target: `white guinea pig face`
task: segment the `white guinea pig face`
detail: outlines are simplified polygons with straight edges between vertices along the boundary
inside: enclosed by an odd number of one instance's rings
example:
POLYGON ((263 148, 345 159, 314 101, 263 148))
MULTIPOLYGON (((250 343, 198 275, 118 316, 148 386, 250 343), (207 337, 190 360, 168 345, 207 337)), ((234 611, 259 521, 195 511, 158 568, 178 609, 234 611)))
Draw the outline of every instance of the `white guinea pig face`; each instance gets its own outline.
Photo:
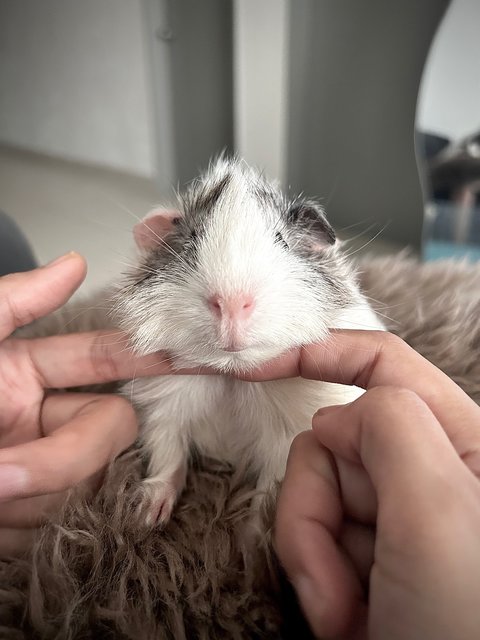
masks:
POLYGON ((320 209, 310 202, 288 203, 279 192, 251 170, 236 162, 221 161, 183 197, 176 208, 154 210, 135 230, 135 237, 142 253, 138 268, 118 294, 117 307, 122 325, 128 330, 139 353, 167 350, 180 365, 205 365, 227 371, 244 370, 258 365, 293 347, 325 338, 336 314, 351 301, 353 282, 334 245, 335 235, 320 209))

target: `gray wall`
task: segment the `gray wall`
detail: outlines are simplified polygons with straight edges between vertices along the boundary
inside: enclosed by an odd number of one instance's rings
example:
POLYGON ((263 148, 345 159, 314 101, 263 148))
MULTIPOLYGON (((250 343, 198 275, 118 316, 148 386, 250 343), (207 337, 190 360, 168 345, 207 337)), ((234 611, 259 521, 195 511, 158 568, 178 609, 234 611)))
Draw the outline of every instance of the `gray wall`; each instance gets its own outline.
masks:
POLYGON ((233 113, 232 4, 230 0, 168 0, 168 7, 171 32, 169 41, 170 49, 175 159, 175 172, 180 183, 185 183, 197 176, 201 168, 205 168, 210 158, 224 149, 229 151, 233 150, 233 113))
POLYGON ((152 175, 155 170, 149 72, 145 54, 144 21, 142 0, 0 0, 0 142, 39 152, 85 162, 91 162, 147 176, 152 175))
POLYGON ((381 237, 419 246, 423 216, 423 204, 414 151, 414 127, 416 102, 423 66, 436 28, 449 0, 371 0, 360 2, 356 0, 295 0, 291 5, 290 130, 289 135, 289 182, 295 190, 324 197, 330 218, 337 228, 361 221, 378 223, 377 228, 387 225, 381 237))
POLYGON ((233 147, 232 0, 68 0, 0 0, 0 143, 67 159, 96 164, 154 178, 164 190, 172 183, 190 181, 215 153, 233 147))
POLYGON ((278 179, 284 186, 286 175, 288 103, 287 86, 289 51, 289 34, 290 0, 234 0, 234 93, 235 145, 238 152, 247 162, 262 167, 268 177, 278 179))

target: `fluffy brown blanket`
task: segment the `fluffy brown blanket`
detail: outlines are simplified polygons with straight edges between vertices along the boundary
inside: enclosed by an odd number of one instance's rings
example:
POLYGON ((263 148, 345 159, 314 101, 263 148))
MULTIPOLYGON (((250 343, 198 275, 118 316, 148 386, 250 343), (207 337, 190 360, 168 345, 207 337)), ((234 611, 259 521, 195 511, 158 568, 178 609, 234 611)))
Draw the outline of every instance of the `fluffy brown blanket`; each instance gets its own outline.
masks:
MULTIPOLYGON (((56 521, 46 524, 30 559, 0 562, 0 638, 99 639, 110 638, 139 640, 241 638, 309 638, 294 597, 271 552, 269 537, 250 554, 245 544, 245 526, 252 489, 244 474, 213 460, 200 460, 190 474, 188 486, 170 524, 163 530, 139 530, 132 517, 140 468, 134 451, 117 460, 99 494, 93 500, 76 494, 56 521)), ((365 262, 362 266, 362 285, 389 327, 454 379, 470 396, 480 403, 480 266, 450 263, 419 264, 402 256, 365 262)), ((270 523, 273 510, 271 505, 265 519, 270 523)))

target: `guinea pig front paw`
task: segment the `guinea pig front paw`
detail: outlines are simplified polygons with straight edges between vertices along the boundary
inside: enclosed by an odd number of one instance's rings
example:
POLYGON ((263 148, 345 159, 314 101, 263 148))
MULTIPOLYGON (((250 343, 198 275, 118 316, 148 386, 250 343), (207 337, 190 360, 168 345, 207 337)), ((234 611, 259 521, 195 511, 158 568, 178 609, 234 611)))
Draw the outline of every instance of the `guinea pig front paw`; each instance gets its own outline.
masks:
POLYGON ((173 509, 179 493, 177 488, 173 483, 166 481, 154 481, 147 479, 142 484, 142 498, 140 507, 142 520, 145 526, 150 527, 157 525, 162 526, 166 524, 170 519, 173 509))

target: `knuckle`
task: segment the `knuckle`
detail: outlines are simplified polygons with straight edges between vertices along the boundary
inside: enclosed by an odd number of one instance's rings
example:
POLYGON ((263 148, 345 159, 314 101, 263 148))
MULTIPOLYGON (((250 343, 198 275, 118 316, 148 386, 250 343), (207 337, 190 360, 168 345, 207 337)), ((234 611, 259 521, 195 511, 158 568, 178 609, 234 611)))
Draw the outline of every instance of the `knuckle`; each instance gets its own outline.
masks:
POLYGON ((376 337, 383 349, 388 351, 395 350, 404 349, 406 345, 405 341, 397 335, 390 332, 382 331, 376 331, 376 337))
POLYGON ((386 404, 404 406, 423 402, 415 392, 408 388, 390 385, 373 387, 362 396, 367 401, 386 404))
POLYGON ((93 411, 97 415, 107 416, 111 418, 116 418, 121 419, 123 423, 134 421, 136 420, 136 415, 133 405, 125 398, 119 395, 107 394, 99 395, 85 404, 82 410, 84 412, 89 412, 93 411))
POLYGON ((114 395, 105 396, 104 402, 111 412, 117 414, 123 418, 136 419, 136 415, 134 409, 132 405, 127 399, 120 396, 114 395))
POLYGON ((15 327, 21 327, 29 324, 35 320, 36 318, 34 314, 28 307, 24 308, 20 307, 11 295, 6 295, 4 298, 4 303, 6 315, 11 319, 11 323, 15 329, 15 327))
POLYGON ((304 451, 306 447, 311 447, 311 439, 314 432, 308 431, 304 431, 296 435, 291 444, 290 449, 290 456, 295 456, 299 454, 304 451))
POLYGON ((110 345, 105 341, 103 336, 99 335, 92 341, 90 351, 90 359, 97 378, 104 381, 118 380, 120 372, 117 361, 110 345))
MULTIPOLYGON (((101 428, 91 432, 91 439, 97 442, 98 467, 102 466, 117 455, 121 451, 133 443, 136 437, 138 425, 134 409, 128 400, 119 396, 105 394, 94 398, 84 406, 82 412, 101 428)), ((72 450, 73 440, 68 447, 72 450)))
POLYGON ((362 387, 366 388, 370 386, 370 382, 373 375, 382 358, 387 357, 388 363, 394 354, 400 358, 409 347, 401 338, 394 334, 384 331, 376 330, 369 333, 370 347, 372 351, 369 357, 367 357, 367 362, 366 366, 362 367, 357 379, 354 383, 362 387))
POLYGON ((120 396, 112 395, 104 397, 101 401, 103 410, 109 414, 111 422, 115 425, 115 431, 117 435, 116 442, 114 449, 116 450, 121 443, 122 447, 129 446, 136 438, 138 427, 138 422, 136 413, 131 403, 126 399, 120 396))

